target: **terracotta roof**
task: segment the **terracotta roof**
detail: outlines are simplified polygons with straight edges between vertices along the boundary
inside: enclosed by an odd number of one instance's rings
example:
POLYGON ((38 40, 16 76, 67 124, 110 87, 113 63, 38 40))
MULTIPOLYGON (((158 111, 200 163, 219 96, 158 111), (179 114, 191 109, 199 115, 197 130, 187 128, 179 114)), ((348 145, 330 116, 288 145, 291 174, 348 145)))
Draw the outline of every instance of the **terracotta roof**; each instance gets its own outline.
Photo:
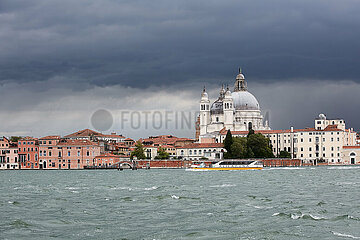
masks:
POLYGON ((34 141, 39 139, 35 138, 27 136, 28 137, 25 137, 19 140, 19 141, 28 140, 34 140, 34 141))
POLYGON ((130 138, 126 138, 125 141, 134 141, 134 140, 130 138))
POLYGON ((64 136, 64 138, 80 137, 95 136, 102 136, 102 134, 98 132, 88 129, 83 129, 85 130, 81 130, 77 132, 64 136))
POLYGON ((105 153, 100 155, 99 155, 94 158, 96 158, 103 157, 101 158, 108 157, 119 157, 119 155, 117 155, 110 153, 105 153))
POLYGON ((10 142, 9 139, 4 136, 0 138, 0 141, 10 142))
POLYGON ((193 139, 185 138, 180 138, 170 135, 161 135, 156 137, 152 136, 148 138, 142 140, 143 143, 147 143, 151 145, 175 145, 176 142, 181 142, 185 141, 187 142, 191 142, 195 141, 193 139))
POLYGON ((179 149, 188 148, 186 149, 191 148, 223 148, 223 144, 221 143, 194 143, 192 144, 188 144, 182 147, 176 147, 179 149))
POLYGON ((73 140, 67 139, 67 140, 59 142, 57 145, 62 146, 66 146, 70 145, 75 146, 87 146, 94 145, 92 146, 97 146, 99 145, 95 143, 88 140, 73 140))
POLYGON ((39 140, 52 140, 56 139, 56 140, 60 139, 60 136, 47 136, 39 138, 39 140))
POLYGON ((115 134, 111 134, 107 135, 105 134, 101 134, 102 137, 115 138, 126 138, 124 136, 115 134))
POLYGON ((358 145, 354 146, 343 146, 344 149, 360 149, 360 146, 358 145))

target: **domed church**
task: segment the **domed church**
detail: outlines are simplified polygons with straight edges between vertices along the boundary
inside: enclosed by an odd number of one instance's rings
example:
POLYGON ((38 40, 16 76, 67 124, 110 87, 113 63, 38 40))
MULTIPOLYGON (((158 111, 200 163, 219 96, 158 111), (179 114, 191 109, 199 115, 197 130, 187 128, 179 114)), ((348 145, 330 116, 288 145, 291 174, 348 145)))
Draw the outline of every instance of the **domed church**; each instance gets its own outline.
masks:
POLYGON ((204 89, 201 95, 200 108, 200 136, 214 133, 214 134, 224 128, 233 131, 247 131, 251 128, 255 130, 270 130, 267 121, 263 124, 263 116, 261 115, 260 106, 256 98, 247 89, 247 83, 241 69, 239 69, 239 73, 236 77, 233 92, 230 91, 229 88, 225 89, 223 85, 221 88, 218 99, 213 102, 210 107, 210 99, 204 87, 204 89))

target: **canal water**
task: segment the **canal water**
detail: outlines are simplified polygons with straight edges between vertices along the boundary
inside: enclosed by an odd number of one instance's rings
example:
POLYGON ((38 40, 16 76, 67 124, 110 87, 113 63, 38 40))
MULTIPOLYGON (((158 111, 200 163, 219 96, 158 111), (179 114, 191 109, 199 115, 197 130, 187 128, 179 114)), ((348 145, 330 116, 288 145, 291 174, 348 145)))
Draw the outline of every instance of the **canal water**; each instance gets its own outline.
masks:
POLYGON ((344 167, 273 168, 260 171, 192 172, 194 171, 157 169, 130 171, 103 170, 43 171, 0 171, 0 239, 285 239, 360 239, 360 167, 344 167))

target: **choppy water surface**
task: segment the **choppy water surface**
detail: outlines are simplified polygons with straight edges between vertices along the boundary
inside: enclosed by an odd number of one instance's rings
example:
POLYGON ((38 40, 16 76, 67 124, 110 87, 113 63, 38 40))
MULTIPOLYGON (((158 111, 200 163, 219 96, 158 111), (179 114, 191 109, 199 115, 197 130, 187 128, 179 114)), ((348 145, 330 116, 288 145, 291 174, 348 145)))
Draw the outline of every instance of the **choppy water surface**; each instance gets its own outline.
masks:
POLYGON ((51 238, 70 239, 265 239, 360 239, 360 167, 319 167, 317 168, 285 168, 267 169, 260 171, 194 172, 182 170, 160 170, 116 171, 112 170, 88 171, 0 171, 0 239, 47 239, 51 238))

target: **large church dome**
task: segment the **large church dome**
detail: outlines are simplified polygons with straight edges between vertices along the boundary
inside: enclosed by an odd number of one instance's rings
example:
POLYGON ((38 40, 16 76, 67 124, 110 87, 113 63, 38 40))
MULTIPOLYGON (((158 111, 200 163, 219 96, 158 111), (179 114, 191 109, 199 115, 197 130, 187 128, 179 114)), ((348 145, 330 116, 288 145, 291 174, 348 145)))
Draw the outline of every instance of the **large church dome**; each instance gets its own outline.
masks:
POLYGON ((233 103, 234 105, 235 110, 260 110, 260 107, 258 102, 256 98, 250 92, 246 91, 238 91, 236 92, 232 92, 233 103))

